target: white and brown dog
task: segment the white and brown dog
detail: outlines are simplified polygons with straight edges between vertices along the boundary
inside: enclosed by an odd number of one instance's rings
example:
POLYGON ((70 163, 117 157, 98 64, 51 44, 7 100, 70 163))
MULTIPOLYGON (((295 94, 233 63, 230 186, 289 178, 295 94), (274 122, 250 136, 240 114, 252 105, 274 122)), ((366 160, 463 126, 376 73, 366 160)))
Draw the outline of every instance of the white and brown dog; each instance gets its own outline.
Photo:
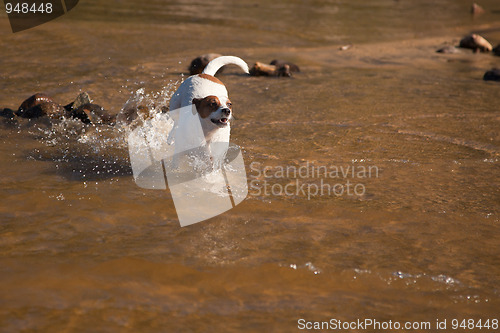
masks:
MULTIPOLYGON (((213 157, 217 158, 224 154, 229 142, 230 132, 230 121, 232 118, 232 104, 229 99, 227 90, 223 83, 218 79, 214 77, 215 73, 222 67, 229 64, 234 64, 240 67, 245 73, 249 73, 248 65, 241 59, 233 56, 221 56, 211 61, 206 67, 201 74, 191 76, 182 83, 172 97, 170 101, 170 110, 176 110, 193 104, 196 108, 196 112, 203 131, 204 138, 204 142, 192 142, 192 138, 188 138, 192 131, 192 125, 185 124, 193 121, 183 120, 182 114, 178 120, 178 128, 176 138, 176 146, 182 145, 182 142, 187 142, 191 141, 186 147, 190 146, 203 145, 209 147, 209 154, 213 157), (217 142, 217 147, 223 148, 214 149, 212 144, 217 142)), ((189 118, 191 116, 186 114, 185 118, 189 118)))

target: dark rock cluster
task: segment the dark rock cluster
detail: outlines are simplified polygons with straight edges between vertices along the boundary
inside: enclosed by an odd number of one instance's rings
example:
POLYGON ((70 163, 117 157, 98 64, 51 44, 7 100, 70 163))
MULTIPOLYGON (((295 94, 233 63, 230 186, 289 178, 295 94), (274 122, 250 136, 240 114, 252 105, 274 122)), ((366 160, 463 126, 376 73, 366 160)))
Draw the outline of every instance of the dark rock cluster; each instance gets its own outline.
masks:
MULTIPOLYGON (((291 77, 293 72, 300 72, 299 67, 295 64, 282 60, 275 59, 270 62, 270 64, 265 64, 261 62, 256 62, 250 69, 250 75, 255 76, 263 76, 286 77, 291 77)), ((210 61, 216 58, 221 56, 221 54, 215 53, 210 53, 199 56, 192 60, 190 65, 188 69, 190 74, 191 75, 200 74, 210 61)), ((222 67, 218 72, 219 74, 225 69, 222 67)))
POLYGON ((56 102, 50 97, 42 93, 37 93, 24 100, 16 111, 9 108, 0 109, 0 116, 13 119, 17 117, 31 119, 36 118, 47 117, 51 119, 55 119, 72 118, 81 120, 84 124, 101 124, 114 125, 115 121, 115 117, 111 115, 99 105, 93 103, 89 96, 86 92, 81 92, 74 101, 64 106, 56 102))

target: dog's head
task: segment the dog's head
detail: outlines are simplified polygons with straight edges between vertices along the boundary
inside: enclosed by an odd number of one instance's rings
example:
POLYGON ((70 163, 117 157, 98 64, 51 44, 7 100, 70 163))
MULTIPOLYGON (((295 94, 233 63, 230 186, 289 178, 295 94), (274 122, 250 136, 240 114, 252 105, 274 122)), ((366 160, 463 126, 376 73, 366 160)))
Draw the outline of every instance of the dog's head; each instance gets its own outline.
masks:
POLYGON ((228 97, 224 97, 212 95, 202 98, 197 98, 193 99, 192 103, 195 104, 198 113, 203 123, 212 124, 219 128, 223 128, 228 126, 230 121, 232 117, 232 104, 228 97))

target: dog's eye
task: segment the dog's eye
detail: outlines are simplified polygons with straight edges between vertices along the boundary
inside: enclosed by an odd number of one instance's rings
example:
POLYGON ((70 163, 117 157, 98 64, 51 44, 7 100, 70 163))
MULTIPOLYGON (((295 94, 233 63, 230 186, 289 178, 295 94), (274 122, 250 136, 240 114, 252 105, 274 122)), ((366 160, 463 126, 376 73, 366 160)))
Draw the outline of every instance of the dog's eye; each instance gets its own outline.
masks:
POLYGON ((227 107, 231 108, 232 107, 232 103, 226 103, 227 107))
POLYGON ((214 108, 218 106, 216 102, 213 102, 209 105, 213 108, 214 108))

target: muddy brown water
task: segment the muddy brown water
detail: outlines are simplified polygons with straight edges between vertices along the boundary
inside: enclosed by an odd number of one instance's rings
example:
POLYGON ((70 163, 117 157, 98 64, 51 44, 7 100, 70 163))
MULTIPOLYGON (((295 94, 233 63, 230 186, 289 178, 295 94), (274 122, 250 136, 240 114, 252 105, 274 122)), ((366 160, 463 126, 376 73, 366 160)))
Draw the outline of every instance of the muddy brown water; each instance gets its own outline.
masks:
POLYGON ((298 320, 315 321, 373 319, 383 322, 430 322, 436 332, 436 320, 447 320, 448 332, 454 320, 500 320, 499 163, 500 141, 500 84, 481 80, 485 71, 500 64, 500 57, 469 52, 448 55, 434 53, 441 45, 456 45, 461 37, 474 30, 495 44, 500 43, 500 4, 494 0, 481 1, 487 13, 471 19, 468 1, 273 1, 234 2, 230 1, 112 1, 87 0, 58 20, 12 35, 6 16, 1 16, 0 106, 14 108, 35 92, 43 92, 66 104, 82 91, 88 91, 94 101, 116 114, 136 89, 143 88, 150 96, 172 92, 182 79, 191 58, 209 51, 240 56, 250 64, 280 58, 297 63, 303 71, 290 79, 244 77, 235 67, 219 77, 228 87, 236 112, 231 141, 242 147, 249 180, 249 197, 234 209, 210 220, 181 229, 169 192, 143 190, 133 183, 124 133, 108 127, 83 127, 78 122, 1 121, 0 131, 0 330, 6 332, 282 332, 300 331, 298 320), (341 52, 338 47, 349 44, 353 47, 341 52))

